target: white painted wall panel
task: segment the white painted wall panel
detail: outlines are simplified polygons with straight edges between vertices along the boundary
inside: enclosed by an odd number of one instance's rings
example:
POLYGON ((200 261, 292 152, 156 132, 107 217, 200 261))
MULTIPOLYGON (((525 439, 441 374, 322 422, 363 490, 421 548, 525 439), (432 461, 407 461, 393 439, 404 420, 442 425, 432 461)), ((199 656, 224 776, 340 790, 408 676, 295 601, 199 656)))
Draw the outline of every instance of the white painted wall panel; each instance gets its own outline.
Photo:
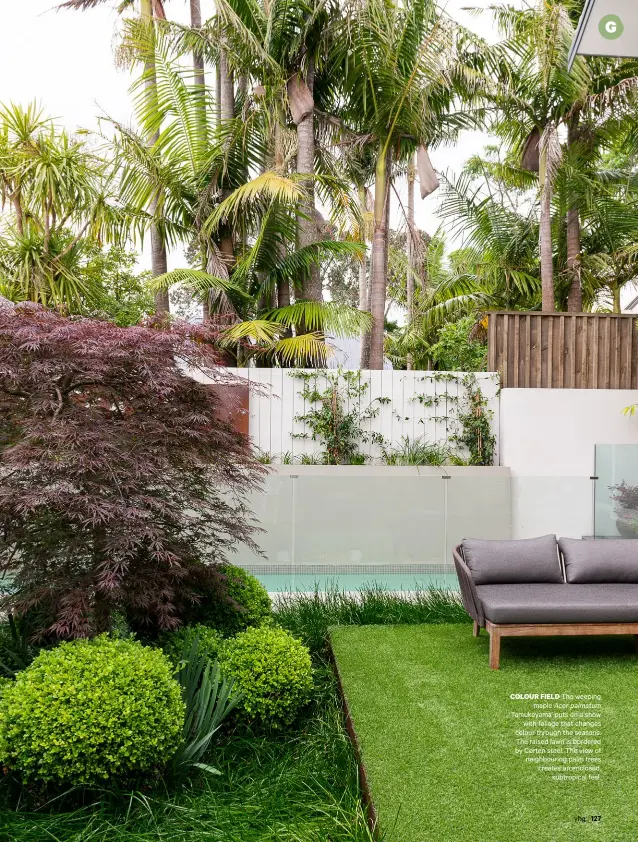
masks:
MULTIPOLYGON (((458 397, 464 394, 464 387, 459 382, 465 374, 456 371, 450 380, 441 379, 442 373, 385 370, 358 372, 358 383, 369 385, 359 404, 362 411, 371 406, 378 409, 376 417, 364 422, 361 427, 369 433, 381 433, 389 447, 400 445, 401 437, 424 438, 429 442, 445 443, 455 431, 454 419, 458 411, 458 397), (379 402, 378 398, 389 399, 389 403, 379 402), (425 396, 425 402, 418 400, 419 395, 425 396), (453 397, 449 401, 445 393, 453 397)), ((283 454, 292 454, 298 462, 303 454, 312 455, 321 451, 321 442, 295 437, 300 433, 310 433, 306 425, 295 420, 296 416, 306 414, 311 407, 300 394, 304 382, 292 377, 289 370, 251 368, 229 370, 259 387, 250 397, 249 432, 255 444, 262 452, 270 454, 275 462, 280 462, 283 454)), ((477 373, 476 378, 493 414, 492 427, 498 439, 499 421, 498 383, 494 374, 477 373)), ((360 445, 360 450, 372 459, 381 458, 380 446, 369 441, 360 445)), ((317 386, 320 392, 327 387, 326 377, 318 373, 317 386)), ((357 401, 350 400, 348 409, 357 401)), ((195 379, 204 380, 200 373, 195 379)))
POLYGON ((638 390, 519 389, 502 389, 500 413, 500 448, 501 464, 510 466, 512 478, 512 537, 524 538, 549 533, 575 538, 593 534, 593 485, 595 444, 638 444, 638 419, 623 415, 623 408, 638 401, 638 390))

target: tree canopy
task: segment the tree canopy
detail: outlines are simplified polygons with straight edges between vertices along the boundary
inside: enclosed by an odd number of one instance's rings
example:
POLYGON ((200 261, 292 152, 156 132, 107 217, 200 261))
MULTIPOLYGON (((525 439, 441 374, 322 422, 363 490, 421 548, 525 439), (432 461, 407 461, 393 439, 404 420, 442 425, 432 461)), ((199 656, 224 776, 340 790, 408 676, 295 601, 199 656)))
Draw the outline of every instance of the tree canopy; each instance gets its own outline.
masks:
POLYGON ((224 562, 238 540, 254 547, 255 523, 246 505, 245 494, 258 487, 263 468, 252 454, 247 438, 220 419, 220 399, 214 387, 197 382, 190 374, 195 369, 225 388, 225 401, 236 381, 218 367, 219 355, 211 341, 211 329, 174 322, 168 327, 160 321, 125 329, 106 321, 66 317, 33 303, 0 307, 0 569, 13 584, 5 605, 21 614, 29 613, 40 635, 69 638, 89 636, 109 629, 113 613, 122 612, 137 626, 150 629, 173 629, 202 587, 224 594, 224 578, 215 563, 224 562))
MULTIPOLYGON (((100 136, 73 135, 57 126, 36 106, 5 106, 0 112, 0 180, 5 213, 0 233, 0 293, 14 301, 32 300, 70 312, 105 314, 123 325, 148 311, 148 301, 131 276, 120 288, 95 276, 113 271, 113 258, 151 241, 152 263, 147 289, 159 314, 167 311, 170 288, 192 303, 215 328, 227 362, 267 365, 326 365, 332 335, 362 335, 362 364, 378 369, 389 354, 395 365, 437 364, 424 350, 435 345, 443 325, 470 316, 478 326, 489 309, 620 309, 621 288, 634 281, 638 223, 636 103, 638 62, 632 60, 578 57, 568 72, 567 57, 582 4, 577 0, 538 0, 519 8, 502 3, 488 8, 500 38, 492 45, 460 26, 431 1, 315 0, 310 3, 219 0, 214 17, 203 21, 195 3, 190 27, 171 22, 171 4, 141 0, 122 5, 119 57, 134 69, 132 125, 103 119, 100 136), (429 151, 453 142, 468 127, 488 132, 490 144, 467 162, 463 172, 433 171, 429 151), (424 233, 414 224, 414 184, 423 197, 438 189, 440 229, 424 233), (183 250, 186 263, 168 271, 167 252, 183 250)), ((100 0, 74 0, 62 5, 89 13, 100 0)))

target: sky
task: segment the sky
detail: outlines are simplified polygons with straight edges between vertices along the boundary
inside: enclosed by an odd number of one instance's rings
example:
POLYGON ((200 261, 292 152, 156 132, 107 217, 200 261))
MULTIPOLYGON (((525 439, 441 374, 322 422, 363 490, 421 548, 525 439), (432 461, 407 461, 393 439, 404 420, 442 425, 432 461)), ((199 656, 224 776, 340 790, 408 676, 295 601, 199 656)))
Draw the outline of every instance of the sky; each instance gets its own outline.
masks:
MULTIPOLYGON (((117 19, 114 0, 89 11, 56 10, 56 0, 1 0, 3 7, 3 39, 0 51, 0 102, 27 103, 36 99, 56 121, 71 130, 97 128, 97 117, 104 114, 124 122, 130 121, 131 107, 128 89, 132 81, 131 73, 114 67, 114 44, 116 39, 117 19)), ((465 132, 454 147, 441 147, 430 152, 433 165, 438 171, 458 173, 467 158, 480 151, 488 140, 482 132, 465 132)), ((449 0, 443 4, 451 17, 491 41, 496 40, 489 15, 473 16, 463 10, 464 5, 485 6, 493 0, 449 0)), ((438 228, 436 209, 439 201, 436 193, 422 201, 417 198, 415 213, 417 224, 431 234, 438 228)), ((188 0, 166 0, 170 19, 188 22, 188 0)), ((204 18, 213 14, 214 0, 202 0, 202 11, 204 18)), ((183 256, 179 253, 170 256, 171 269, 183 264, 183 256)))

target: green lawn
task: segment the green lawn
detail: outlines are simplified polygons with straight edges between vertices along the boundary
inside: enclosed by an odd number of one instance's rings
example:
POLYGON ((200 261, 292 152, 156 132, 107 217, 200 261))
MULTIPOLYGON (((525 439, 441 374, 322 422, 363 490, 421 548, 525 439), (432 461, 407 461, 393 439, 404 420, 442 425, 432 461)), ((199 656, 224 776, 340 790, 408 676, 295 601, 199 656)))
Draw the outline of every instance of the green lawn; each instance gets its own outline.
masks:
POLYGON ((488 670, 488 637, 473 638, 467 625, 335 627, 330 631, 333 649, 367 769, 384 842, 612 842, 638 841, 638 661, 631 638, 513 639, 502 641, 501 671, 488 670), (515 712, 527 711, 534 702, 510 700, 510 693, 601 694, 602 749, 599 781, 557 781, 516 753, 515 712))

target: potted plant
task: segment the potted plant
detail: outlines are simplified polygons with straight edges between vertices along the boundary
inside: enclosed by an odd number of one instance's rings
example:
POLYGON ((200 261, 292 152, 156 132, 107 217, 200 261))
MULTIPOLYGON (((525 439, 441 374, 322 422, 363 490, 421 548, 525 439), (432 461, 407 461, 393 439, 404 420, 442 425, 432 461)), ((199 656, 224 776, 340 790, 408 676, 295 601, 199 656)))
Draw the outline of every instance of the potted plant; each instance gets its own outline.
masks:
POLYGON ((625 538, 638 538, 638 486, 630 486, 623 480, 620 484, 608 487, 611 493, 611 499, 615 502, 616 526, 620 535, 625 538))

